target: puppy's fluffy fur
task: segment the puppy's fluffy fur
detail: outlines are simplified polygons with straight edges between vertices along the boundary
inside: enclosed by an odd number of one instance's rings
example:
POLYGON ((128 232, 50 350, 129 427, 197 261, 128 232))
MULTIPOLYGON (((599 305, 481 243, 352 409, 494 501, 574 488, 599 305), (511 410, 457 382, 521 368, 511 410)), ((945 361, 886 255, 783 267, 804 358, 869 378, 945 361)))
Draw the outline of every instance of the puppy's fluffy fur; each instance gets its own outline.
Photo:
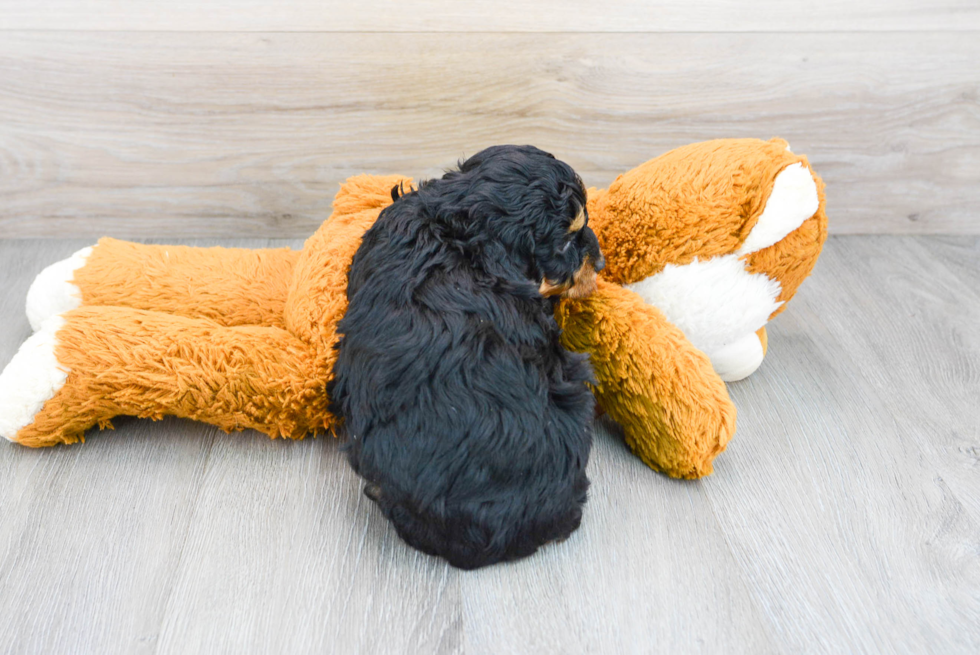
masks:
POLYGON ((352 260, 348 288, 349 307, 338 329, 342 336, 329 394, 334 412, 343 420, 350 464, 368 483, 364 492, 376 502, 406 542, 427 553, 445 557, 454 566, 469 569, 530 555, 542 544, 567 537, 580 523, 588 485, 585 470, 591 446, 590 424, 594 400, 585 383, 592 375, 585 357, 562 349, 552 307, 559 294, 579 296, 590 292, 603 261, 595 235, 588 227, 583 184, 570 167, 535 147, 500 146, 484 150, 445 175, 401 196, 379 216, 352 260))

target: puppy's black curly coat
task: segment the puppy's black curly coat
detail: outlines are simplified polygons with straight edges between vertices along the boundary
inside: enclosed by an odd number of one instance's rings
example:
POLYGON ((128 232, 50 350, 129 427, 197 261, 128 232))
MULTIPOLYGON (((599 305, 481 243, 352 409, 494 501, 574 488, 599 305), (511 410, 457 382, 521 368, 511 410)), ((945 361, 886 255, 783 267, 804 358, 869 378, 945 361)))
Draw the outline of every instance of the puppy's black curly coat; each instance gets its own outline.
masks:
POLYGON ((482 151, 443 176, 405 194, 382 212, 353 258, 348 285, 349 308, 339 326, 338 356, 329 393, 334 413, 343 420, 350 464, 368 483, 365 489, 408 544, 466 570, 529 555, 546 542, 565 538, 580 525, 588 484, 585 470, 591 446, 592 396, 585 383, 592 376, 586 357, 562 349, 552 309, 558 293, 582 295, 604 263, 594 234, 587 226, 584 186, 570 166, 531 146, 498 146, 482 151))

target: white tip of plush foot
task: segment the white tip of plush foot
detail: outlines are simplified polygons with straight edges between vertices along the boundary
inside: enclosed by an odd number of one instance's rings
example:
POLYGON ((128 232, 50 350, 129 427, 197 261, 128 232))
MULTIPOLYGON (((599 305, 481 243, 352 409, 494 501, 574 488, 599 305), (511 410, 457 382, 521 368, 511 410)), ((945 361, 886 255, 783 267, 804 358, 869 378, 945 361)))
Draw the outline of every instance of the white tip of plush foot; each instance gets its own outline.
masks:
POLYGON ((801 162, 787 167, 777 175, 773 188, 762 214, 737 253, 741 256, 764 249, 780 241, 816 213, 819 206, 819 200, 816 184, 809 170, 801 162))
POLYGON ((764 358, 764 350, 757 334, 752 333, 711 353, 707 353, 715 371, 724 382, 731 382, 741 380, 747 377, 759 368, 764 358))
POLYGON ((31 424, 43 405, 61 389, 67 378, 67 370, 60 366, 55 356, 56 333, 65 324, 61 316, 52 316, 38 330, 24 342, 11 361, 0 374, 0 436, 13 442, 20 430, 31 424))
POLYGON ((73 282, 74 272, 83 266, 92 251, 92 247, 87 247, 75 253, 69 258, 48 266, 36 277, 27 294, 26 311, 30 323, 34 331, 38 331, 47 318, 78 308, 82 301, 80 290, 73 282))

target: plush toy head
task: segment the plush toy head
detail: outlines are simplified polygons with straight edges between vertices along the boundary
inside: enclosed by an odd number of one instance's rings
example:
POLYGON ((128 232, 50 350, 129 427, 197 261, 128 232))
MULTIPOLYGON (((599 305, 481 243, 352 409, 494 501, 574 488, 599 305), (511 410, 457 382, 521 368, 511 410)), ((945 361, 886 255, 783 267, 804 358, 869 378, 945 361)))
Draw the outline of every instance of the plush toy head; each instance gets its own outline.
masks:
POLYGON ((600 403, 623 427, 628 444, 651 466, 677 477, 699 477, 712 472, 711 463, 733 434, 735 412, 722 382, 740 380, 759 368, 767 348, 765 324, 782 310, 813 267, 826 237, 823 186, 804 157, 792 154, 783 140, 728 139, 695 144, 673 150, 618 177, 608 190, 590 190, 589 210, 607 262, 600 294, 559 308, 567 347, 591 353, 598 379, 596 391, 600 403))
MULTIPOLYGON (((594 227, 608 256, 607 280, 632 287, 648 301, 660 300, 658 274, 697 262, 742 262, 743 266, 726 266, 741 279, 743 273, 766 276, 778 292, 767 303, 777 306, 766 315, 766 321, 782 311, 813 268, 826 237, 823 185, 804 157, 792 154, 784 140, 727 139, 694 144, 673 150, 618 177, 608 190, 591 192, 589 202, 594 227)), ((696 280, 718 297, 731 293, 736 282, 710 278, 696 280)), ((734 307, 726 302, 712 319, 721 324, 731 324, 730 318, 721 315, 734 307)), ((676 315, 676 321, 691 326, 696 319, 676 315)))
MULTIPOLYGON (((209 422, 228 430, 253 428, 274 436, 298 437, 334 428, 324 391, 335 361, 336 327, 346 309, 347 270, 363 235, 391 199, 392 188, 412 182, 408 178, 359 176, 346 181, 334 202, 334 214, 305 244, 303 251, 212 249, 140 245, 108 239, 44 270, 28 293, 28 313, 35 331, 0 376, 0 436, 32 447, 76 442, 94 425, 106 426, 117 414, 156 418, 171 414, 209 422)), ((766 349, 765 323, 781 311, 815 263, 826 234, 822 186, 805 159, 789 152, 784 142, 743 139, 706 142, 674 150, 623 175, 606 190, 589 190, 587 215, 578 215, 581 189, 570 185, 560 207, 574 236, 567 248, 595 253, 588 225, 594 230, 606 256, 606 268, 592 296, 561 300, 555 313, 567 348, 590 354, 597 381, 594 391, 603 408, 622 425, 628 445, 650 466, 675 477, 705 476, 735 430, 735 412, 723 382, 748 375, 760 365, 766 349)), ((535 243, 538 274, 556 289, 567 285, 569 271, 554 240, 545 234, 535 243)))

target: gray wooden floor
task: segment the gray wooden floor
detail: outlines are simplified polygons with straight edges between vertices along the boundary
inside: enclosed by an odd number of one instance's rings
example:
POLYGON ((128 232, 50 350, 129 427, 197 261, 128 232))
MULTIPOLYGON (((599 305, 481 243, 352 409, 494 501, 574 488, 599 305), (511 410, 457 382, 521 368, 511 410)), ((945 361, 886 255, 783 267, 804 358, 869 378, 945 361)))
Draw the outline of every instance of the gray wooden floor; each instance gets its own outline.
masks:
MULTIPOLYGON (((334 441, 274 442, 254 432, 228 435, 195 422, 119 420, 115 431, 92 435, 87 444, 36 451, 0 443, 0 651, 13 653, 376 652, 412 653, 839 652, 977 653, 980 642, 980 237, 832 237, 813 277, 771 327, 769 357, 758 373, 730 389, 740 412, 738 433, 709 479, 682 483, 651 472, 627 451, 614 425, 599 421, 590 472, 593 485, 583 527, 567 541, 522 562, 464 574, 404 546, 359 489, 334 441)), ((29 282, 42 267, 85 244, 79 241, 0 241, 0 366, 30 333, 22 304, 29 282)), ((268 240, 224 240, 223 244, 262 246, 268 240)))

